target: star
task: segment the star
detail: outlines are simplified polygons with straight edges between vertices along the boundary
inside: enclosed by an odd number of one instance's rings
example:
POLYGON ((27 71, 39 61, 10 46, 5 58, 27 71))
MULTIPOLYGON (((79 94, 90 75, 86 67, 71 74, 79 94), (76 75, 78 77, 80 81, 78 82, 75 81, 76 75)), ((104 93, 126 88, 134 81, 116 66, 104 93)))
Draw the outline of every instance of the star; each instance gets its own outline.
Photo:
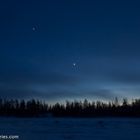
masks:
POLYGON ((36 27, 32 27, 32 30, 35 31, 36 31, 36 27))
POLYGON ((73 63, 74 68, 76 65, 76 63, 73 63))

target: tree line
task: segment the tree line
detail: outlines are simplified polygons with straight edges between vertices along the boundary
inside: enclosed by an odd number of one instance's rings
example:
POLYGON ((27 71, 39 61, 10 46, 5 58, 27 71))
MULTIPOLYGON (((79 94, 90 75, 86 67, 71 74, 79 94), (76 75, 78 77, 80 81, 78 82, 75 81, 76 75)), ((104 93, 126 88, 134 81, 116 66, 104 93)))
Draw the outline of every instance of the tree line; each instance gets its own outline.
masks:
POLYGON ((123 99, 120 103, 116 97, 115 100, 111 102, 107 102, 97 101, 90 102, 86 99, 83 101, 66 101, 66 103, 64 104, 57 103, 53 105, 50 105, 45 102, 39 101, 41 100, 36 100, 34 99, 26 101, 27 100, 12 100, 0 99, 0 116, 7 116, 26 117, 51 117, 49 116, 58 117, 140 117, 140 99, 135 99, 130 102, 129 103, 127 99, 123 99))

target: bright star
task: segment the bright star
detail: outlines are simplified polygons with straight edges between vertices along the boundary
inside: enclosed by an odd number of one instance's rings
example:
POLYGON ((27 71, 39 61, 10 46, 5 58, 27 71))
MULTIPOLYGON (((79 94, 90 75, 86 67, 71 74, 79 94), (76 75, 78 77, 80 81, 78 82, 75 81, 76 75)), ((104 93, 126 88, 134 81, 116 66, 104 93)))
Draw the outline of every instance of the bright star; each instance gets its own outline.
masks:
POLYGON ((76 63, 73 63, 73 66, 76 66, 76 63))
POLYGON ((36 28, 34 27, 31 29, 34 31, 36 31, 36 28))

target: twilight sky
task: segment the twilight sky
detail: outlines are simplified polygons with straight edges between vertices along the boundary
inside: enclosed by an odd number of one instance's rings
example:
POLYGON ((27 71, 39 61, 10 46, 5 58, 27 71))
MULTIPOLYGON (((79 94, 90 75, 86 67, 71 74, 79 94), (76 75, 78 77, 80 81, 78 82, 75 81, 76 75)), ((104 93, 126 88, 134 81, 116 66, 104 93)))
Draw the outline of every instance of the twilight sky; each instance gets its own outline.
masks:
POLYGON ((44 99, 50 102, 61 101, 68 99, 82 99, 86 98, 95 100, 100 99, 109 100, 115 97, 123 98, 121 97, 135 98, 140 97, 140 2, 137 0, 5 0, 0 2, 0 96, 6 98, 26 98, 39 98, 44 99))

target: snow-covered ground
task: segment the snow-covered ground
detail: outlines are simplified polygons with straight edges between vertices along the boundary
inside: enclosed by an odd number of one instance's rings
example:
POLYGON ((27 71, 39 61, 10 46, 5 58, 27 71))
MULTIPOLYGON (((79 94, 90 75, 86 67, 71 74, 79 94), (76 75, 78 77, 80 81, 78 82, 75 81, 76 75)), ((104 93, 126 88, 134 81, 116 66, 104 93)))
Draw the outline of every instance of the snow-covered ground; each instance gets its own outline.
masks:
POLYGON ((140 140, 140 119, 136 118, 88 118, 57 118, 0 118, 0 135, 19 135, 19 139, 22 140, 140 140))

